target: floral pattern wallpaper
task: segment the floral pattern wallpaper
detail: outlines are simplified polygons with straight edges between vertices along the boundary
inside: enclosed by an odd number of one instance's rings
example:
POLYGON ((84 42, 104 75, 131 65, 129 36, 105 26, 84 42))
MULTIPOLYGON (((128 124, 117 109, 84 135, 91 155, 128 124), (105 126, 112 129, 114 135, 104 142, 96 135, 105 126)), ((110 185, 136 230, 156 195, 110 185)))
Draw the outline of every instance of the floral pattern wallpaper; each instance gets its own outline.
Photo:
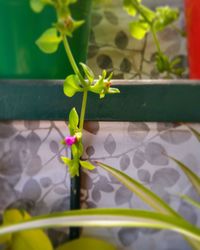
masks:
MULTIPOLYGON (((166 155, 172 156, 182 161, 198 174, 200 174, 200 143, 191 132, 186 124, 136 122, 86 122, 84 129, 85 159, 101 161, 117 168, 139 181, 156 193, 192 223, 200 225, 200 212, 179 198, 180 193, 189 195, 196 200, 200 200, 185 176, 175 164, 166 155)), ((68 133, 66 122, 54 121, 15 121, 13 122, 0 122, 0 212, 2 213, 4 209, 12 207, 25 209, 33 215, 37 215, 70 209, 70 178, 66 168, 59 159, 61 155, 70 156, 70 149, 59 143, 68 133)), ((155 50, 150 34, 142 41, 134 40, 130 35, 128 29, 128 23, 131 19, 122 8, 122 0, 115 1, 107 0, 104 5, 96 4, 93 9, 92 18, 92 25, 88 56, 88 63, 98 75, 105 68, 109 71, 114 70, 114 79, 136 79, 162 78, 154 69, 153 61, 155 50)), ((93 172, 83 171, 81 175, 81 208, 106 207, 121 207, 149 209, 140 199, 125 188, 115 179, 100 168, 96 168, 93 172)), ((82 235, 96 236, 110 241, 120 250, 189 250, 190 248, 180 235, 167 231, 140 229, 89 229, 83 228, 82 235)), ((169 28, 160 34, 163 49, 170 57, 174 57, 174 50, 181 59, 181 64, 187 67, 186 41, 173 28, 169 28)), ((52 230, 47 231, 55 246, 68 238, 68 230, 52 230)), ((181 8, 181 17, 176 26, 184 30, 183 0, 162 0, 163 5, 168 4, 181 8)), ((162 1, 156 0, 143 0, 154 9, 162 1)), ((200 131, 200 124, 191 124, 194 128, 200 131)))
MULTIPOLYGON (((132 19, 122 8, 122 4, 123 0, 108 0, 106 1, 98 1, 98 4, 93 5, 90 40, 88 58, 88 63, 97 75, 100 74, 103 69, 107 69, 109 72, 114 71, 114 78, 119 79, 153 79, 162 78, 162 76, 155 70, 154 57, 156 51, 152 37, 149 33, 144 39, 139 41, 131 37, 128 25, 132 19)), ((172 59, 176 56, 180 57, 181 65, 187 68, 187 58, 186 41, 174 27, 168 27, 167 29, 159 33, 159 38, 161 42, 162 50, 172 59)), ((172 0, 143 0, 143 3, 153 9, 161 5, 168 5, 180 8, 180 16, 179 20, 175 25, 181 30, 185 30, 183 2, 185 1, 179 0, 174 1, 172 0)), ((183 78, 188 78, 187 69, 183 78)))
MULTIPOLYGON (((188 180, 175 163, 170 160, 166 155, 172 156, 182 161, 200 176, 200 143, 189 129, 187 124, 158 123, 110 122, 86 122, 84 129, 84 141, 85 147, 84 158, 92 161, 96 160, 101 161, 121 170, 142 183, 160 196, 177 211, 194 224, 200 224, 200 214, 198 210, 180 199, 179 194, 186 194, 200 201, 188 180)), ((59 143, 68 132, 66 122, 39 121, 41 122, 17 121, 15 122, 0 122, 0 176, 1 182, 0 203, 1 213, 5 208, 14 207, 27 209, 32 215, 36 215, 69 209, 70 193, 70 179, 66 167, 60 162, 60 155, 71 155, 68 148, 59 143)), ((98 167, 93 172, 82 171, 81 188, 81 208, 106 207, 123 207, 145 209, 149 209, 140 199, 125 188, 118 181, 98 167)), ((110 241, 120 249, 132 250, 136 249, 173 250, 190 250, 186 242, 177 234, 166 231, 139 229, 125 229, 104 229, 99 230, 83 229, 82 235, 96 236, 110 241)), ((63 230, 49 230, 49 234, 56 245, 68 238, 67 229, 63 230)), ((191 124, 196 129, 200 131, 200 124, 191 124)))

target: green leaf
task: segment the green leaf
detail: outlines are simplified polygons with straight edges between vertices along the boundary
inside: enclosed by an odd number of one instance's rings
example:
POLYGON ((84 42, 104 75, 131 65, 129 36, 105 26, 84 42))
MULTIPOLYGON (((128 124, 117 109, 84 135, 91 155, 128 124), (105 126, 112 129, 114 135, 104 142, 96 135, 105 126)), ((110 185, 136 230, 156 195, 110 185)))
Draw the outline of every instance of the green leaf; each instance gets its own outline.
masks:
POLYGON ((181 218, 177 218, 173 216, 165 215, 158 213, 147 211, 128 209, 85 209, 80 210, 76 210, 63 212, 41 216, 36 217, 28 220, 24 222, 17 223, 12 225, 4 226, 0 226, 0 235, 3 235, 7 233, 14 233, 29 229, 43 228, 62 227, 70 226, 77 227, 100 227, 104 228, 109 227, 131 227, 163 229, 171 230, 177 232, 194 240, 198 241, 200 244, 200 229, 194 226, 185 220, 181 218))
POLYGON ((162 73, 166 71, 169 71, 170 69, 170 64, 169 59, 166 55, 162 54, 157 54, 156 59, 156 65, 159 72, 162 73))
POLYGON ((117 179, 125 186, 131 191, 139 197, 147 204, 156 211, 166 214, 180 217, 173 209, 158 196, 144 186, 124 173, 103 163, 97 162, 98 165, 105 170, 115 177, 117 179))
POLYGON ((69 173, 71 177, 73 177, 77 175, 77 176, 79 175, 79 171, 77 170, 79 170, 79 166, 78 161, 77 159, 70 159, 66 157, 62 156, 61 159, 64 163, 65 164, 67 165, 69 169, 69 173))
MULTIPOLYGON (((141 5, 140 4, 140 8, 138 9, 140 9, 140 13, 144 13, 142 14, 145 15, 145 16, 149 22, 152 22, 156 15, 155 12, 154 12, 149 8, 145 7, 147 6, 141 5)), ((142 16, 141 14, 140 19, 141 17, 144 22, 145 20, 142 16)))
POLYGON ((185 174, 190 181, 193 186, 199 195, 200 195, 200 177, 198 176, 183 163, 173 157, 168 157, 172 160, 178 165, 185 174))
POLYGON ((146 34, 150 29, 150 28, 149 24, 144 21, 134 21, 129 24, 129 28, 132 36, 136 39, 140 40, 144 38, 146 34))
POLYGON ((95 168, 96 167, 89 162, 87 161, 79 161, 81 166, 86 169, 90 170, 94 170, 95 168))
POLYGON ((172 23, 178 19, 179 15, 179 11, 180 10, 171 8, 168 6, 164 6, 166 7, 160 7, 156 8, 156 17, 153 24, 154 28, 156 31, 160 31, 162 30, 172 23))
MULTIPOLYGON (((134 6, 132 2, 132 0, 124 0, 123 3, 124 10, 131 16, 135 16, 137 13, 137 11, 134 6)), ((142 1, 140 0, 134 1, 137 3, 135 3, 136 5, 142 1)))
POLYGON ((189 126, 188 127, 197 139, 200 143, 200 133, 195 129, 189 126))
POLYGON ((61 161, 62 159, 63 163, 69 166, 71 164, 72 160, 69 158, 62 156, 61 157, 61 161))
POLYGON ((41 0, 30 0, 30 6, 33 11, 37 13, 41 12, 44 8, 45 7, 45 3, 41 0))
POLYGON ((55 249, 58 250, 94 250, 116 250, 116 248, 114 246, 107 242, 102 240, 88 237, 82 237, 79 239, 77 239, 69 242, 62 245, 55 249))
POLYGON ((75 75, 71 75, 67 77, 64 82, 63 89, 65 95, 69 97, 75 96, 74 95, 78 92, 83 92, 83 90, 80 86, 79 84, 80 84, 79 78, 75 75))
POLYGON ((79 64, 81 65, 86 76, 90 83, 92 83, 93 82, 95 77, 93 72, 86 64, 82 63, 79 64))
POLYGON ((69 121, 70 129, 75 130, 78 128, 79 118, 78 114, 75 108, 71 108, 73 109, 70 111, 69 117, 69 121))
POLYGON ((51 28, 47 30, 46 30, 36 42, 37 46, 45 53, 49 53, 48 54, 56 52, 61 41, 62 41, 62 37, 60 36, 58 36, 56 28, 51 28))
POLYGON ((200 209, 200 202, 198 202, 189 197, 190 196, 185 195, 181 195, 180 197, 185 200, 185 201, 189 203, 195 207, 199 209, 200 209))

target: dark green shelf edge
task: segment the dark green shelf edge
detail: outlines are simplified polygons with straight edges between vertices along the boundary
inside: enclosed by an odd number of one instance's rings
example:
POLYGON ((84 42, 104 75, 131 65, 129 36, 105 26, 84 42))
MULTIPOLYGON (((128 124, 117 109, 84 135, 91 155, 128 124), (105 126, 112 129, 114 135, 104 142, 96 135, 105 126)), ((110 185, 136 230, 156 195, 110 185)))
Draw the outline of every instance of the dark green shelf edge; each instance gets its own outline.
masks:
MULTIPOLYGON (((135 121, 178 122, 200 122, 200 82, 196 81, 187 81, 183 80, 175 81, 116 81, 114 83, 120 90, 122 94, 108 95, 103 99, 99 99, 97 95, 90 93, 88 100, 88 105, 86 115, 86 120, 111 121, 135 121)), ((80 112, 81 100, 81 94, 77 94, 72 98, 68 98, 63 94, 62 87, 62 80, 0 80, 0 120, 67 120, 67 115, 72 107, 76 107, 80 112)))

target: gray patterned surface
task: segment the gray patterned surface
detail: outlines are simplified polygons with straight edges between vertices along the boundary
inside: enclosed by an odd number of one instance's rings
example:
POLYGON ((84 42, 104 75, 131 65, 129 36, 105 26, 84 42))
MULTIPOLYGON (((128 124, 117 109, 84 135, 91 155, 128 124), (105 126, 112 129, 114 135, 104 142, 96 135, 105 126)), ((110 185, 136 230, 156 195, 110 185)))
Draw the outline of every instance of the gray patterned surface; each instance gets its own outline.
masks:
MULTIPOLYGON (((106 69, 109 71, 114 71, 114 78, 119 79, 150 79, 163 78, 155 69, 154 60, 154 55, 156 51, 152 37, 150 34, 143 40, 139 41, 131 37, 128 26, 129 22, 133 19, 122 9, 122 0, 109 0, 94 6, 92 14, 92 27, 89 47, 88 62, 97 75, 101 73, 102 69, 106 69)), ((171 59, 178 55, 181 59, 181 64, 187 68, 186 49, 186 41, 173 27, 169 27, 164 31, 159 33, 159 38, 161 42, 161 48, 171 59)), ((168 5, 178 7, 181 11, 181 15, 179 20, 175 25, 184 31, 183 0, 178 0, 174 1, 168 0, 157 1, 153 0, 147 0, 142 2, 153 9, 153 8, 160 5, 168 5)), ((187 69, 184 77, 187 78, 187 69)))
MULTIPOLYGON (((68 132, 66 124, 63 122, 23 122, 0 122, 0 200, 0 208, 1 212, 5 209, 10 207, 21 208, 25 209, 33 215, 39 215, 69 209, 70 184, 69 177, 67 170, 60 160, 60 155, 65 154, 69 155, 70 153, 68 149, 59 143, 68 132)), ((55 244, 67 237, 61 232, 51 230, 49 232, 55 244)))
MULTIPOLYGON (((190 131, 186 125, 176 124, 150 123, 106 122, 87 122, 85 126, 84 137, 85 150, 84 157, 86 159, 102 161, 123 171, 139 181, 155 192, 190 221, 195 224, 200 224, 200 214, 196 209, 182 201, 177 194, 188 194, 195 199, 199 199, 187 179, 176 165, 166 157, 166 154, 173 156, 182 161, 198 174, 200 174, 200 157, 199 153, 200 145, 196 138, 190 131)), ((67 125, 63 122, 22 122, 0 122, 0 186, 1 190, 0 197, 0 207, 1 211, 8 207, 26 208, 33 215, 69 209, 69 176, 65 167, 60 161, 60 155, 70 154, 69 150, 58 143, 68 134, 67 125)), ((123 207, 149 209, 144 203, 103 170, 98 168, 92 172, 84 171, 82 177, 81 203, 83 208, 100 207, 123 207)), ((155 230, 135 229, 126 229, 92 230, 84 229, 82 234, 98 236, 113 242, 120 249, 136 249, 145 250, 149 249, 160 250, 172 250, 175 245, 175 250, 185 250, 189 248, 179 235, 174 233, 155 230)), ((64 240, 67 236, 62 232, 51 231, 50 234, 55 244, 64 240)), ((200 131, 200 125, 192 125, 196 129, 200 131)))
MULTIPOLYGON (((87 130, 84 142, 86 146, 85 159, 101 161, 119 169, 142 183, 161 197, 177 211, 193 224, 200 224, 200 212, 180 199, 178 194, 185 194, 189 195, 195 199, 200 200, 187 179, 177 166, 166 155, 172 156, 182 161, 198 174, 200 174, 200 157, 199 152, 200 146, 199 142, 186 125, 175 124, 151 123, 129 123, 125 122, 109 123, 95 123, 95 132, 92 131, 92 125, 89 133, 87 130)), ((84 171, 83 179, 87 179, 87 185, 82 186, 82 207, 124 207, 144 209, 149 209, 141 200, 129 191, 103 170, 98 168, 94 171, 89 173, 84 171)), ((158 250, 185 250, 190 249, 181 237, 177 234, 165 231, 140 229, 126 229, 92 230, 84 229, 83 235, 90 235, 98 236, 99 234, 104 238, 114 243, 120 249, 130 250, 135 249, 145 250, 149 249, 158 250)), ((194 125, 199 130, 199 125, 194 125)))

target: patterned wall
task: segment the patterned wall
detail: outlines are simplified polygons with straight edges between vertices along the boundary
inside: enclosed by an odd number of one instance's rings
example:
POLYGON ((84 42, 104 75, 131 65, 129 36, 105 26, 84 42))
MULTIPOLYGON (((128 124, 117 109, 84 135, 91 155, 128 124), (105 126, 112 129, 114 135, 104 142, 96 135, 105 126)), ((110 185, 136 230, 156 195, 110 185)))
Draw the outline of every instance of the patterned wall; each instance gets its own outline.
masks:
MULTIPOLYGON (((155 192, 177 211, 194 224, 200 224, 200 214, 197 210, 180 199, 178 194, 186 194, 200 201, 187 179, 177 166, 165 156, 170 155, 182 161, 198 174, 200 174, 200 143, 190 131, 187 125, 176 124, 152 123, 106 122, 87 122, 85 126, 84 135, 85 152, 83 158, 101 161, 119 169, 136 179, 155 192)), ((1 182, 0 205, 1 211, 8 207, 16 207, 25 208, 34 215, 69 209, 69 188, 70 180, 66 168, 60 161, 60 155, 69 155, 69 150, 59 143, 68 132, 65 122, 21 122, 0 123, 0 176, 1 182)), ((83 171, 82 176, 81 204, 83 208, 100 207, 123 207, 149 209, 144 203, 103 170, 97 168, 93 172, 83 171)), ((93 230, 83 229, 83 235, 97 236, 111 241, 120 249, 138 249, 145 250, 149 249, 160 250, 183 250, 190 249, 179 235, 165 231, 138 229, 125 229, 93 230)), ((63 241, 67 236, 61 231, 51 231, 50 233, 55 243, 63 241)), ((200 131, 200 125, 193 125, 194 128, 200 131)))
MULTIPOLYGON (((163 78, 155 69, 154 60, 154 55, 156 51, 154 43, 151 35, 146 36, 144 40, 139 41, 131 37, 128 26, 129 22, 133 19, 122 9, 122 0, 111 0, 109 1, 103 1, 103 4, 101 3, 94 6, 92 14, 92 26, 88 58, 89 56, 88 62, 97 75, 101 73, 102 69, 106 69, 109 71, 114 71, 114 78, 119 79, 136 79, 163 78)), ((177 56, 181 58, 181 65, 187 68, 186 47, 186 41, 174 27, 170 27, 159 33, 159 38, 161 42, 161 48, 171 59, 177 56)), ((182 30, 184 30, 184 21, 183 0, 178 0, 174 1, 170 0, 154 1, 156 0, 145 0, 144 3, 153 9, 157 6, 170 4, 168 5, 180 8, 181 14, 179 20, 175 25, 182 30)), ((187 79, 187 70, 184 76, 187 79)))
MULTIPOLYGON (((123 171, 136 179, 155 192, 164 199, 177 211, 194 224, 200 224, 200 215, 197 210, 179 199, 178 193, 188 194, 195 199, 200 200, 186 178, 176 165, 167 158, 166 154, 173 156, 187 164, 190 168, 200 175, 200 144, 186 125, 157 123, 136 123, 120 122, 116 123, 100 122, 87 122, 85 126, 84 141, 86 148, 84 156, 86 159, 103 161, 123 171)), ((0 122, 0 208, 1 212, 8 207, 26 208, 33 215, 69 209, 69 188, 70 180, 67 170, 60 160, 62 154, 70 155, 69 149, 58 144, 68 132, 66 124, 62 122, 39 121, 35 122, 22 121, 20 122, 0 122)), ((162 77, 154 70, 153 61, 153 55, 155 51, 151 36, 147 36, 144 40, 139 42, 130 37, 127 25, 131 18, 121 9, 121 1, 110 1, 103 5, 96 5, 93 10, 92 17, 92 26, 88 58, 88 63, 98 75, 104 67, 109 71, 114 70, 114 78, 136 79, 141 78, 158 78, 162 77)), ((83 208, 100 207, 124 207, 149 209, 146 205, 113 178, 101 169, 98 168, 92 172, 83 171, 82 176, 81 203, 83 208)), ((165 231, 140 229, 115 229, 93 230, 83 229, 83 235, 93 235, 110 241, 117 246, 117 249, 136 250, 190 250, 185 241, 177 234, 165 231)), ((169 28, 158 36, 162 41, 162 48, 170 57, 174 57, 174 50, 182 59, 182 64, 187 66, 185 40, 173 28, 169 28)), ((61 242, 67 238, 66 230, 50 230, 49 233, 54 243, 61 242)), ((183 10, 182 0, 163 0, 161 4, 168 4, 176 6, 183 10)), ((160 0, 145 0, 153 8, 159 4, 160 0)), ((180 28, 184 28, 183 11, 180 20, 177 24, 180 28)), ((193 125, 200 132, 200 125, 193 125)))

